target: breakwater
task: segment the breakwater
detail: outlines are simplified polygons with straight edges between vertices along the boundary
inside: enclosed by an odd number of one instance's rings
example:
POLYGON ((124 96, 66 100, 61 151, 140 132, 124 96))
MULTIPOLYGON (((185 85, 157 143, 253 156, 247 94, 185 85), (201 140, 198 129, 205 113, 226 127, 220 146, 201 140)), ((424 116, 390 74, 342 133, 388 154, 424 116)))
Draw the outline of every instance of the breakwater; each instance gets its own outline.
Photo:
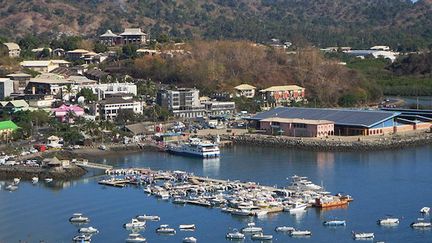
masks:
POLYGON ((85 174, 86 170, 80 167, 73 165, 69 167, 65 168, 53 168, 33 167, 17 165, 15 166, 0 166, 0 179, 5 180, 16 178, 20 178, 26 180, 30 180, 34 177, 43 178, 51 178, 59 180, 66 180, 79 178, 85 174))
POLYGON ((277 147, 294 148, 316 151, 368 151, 387 150, 405 148, 403 147, 418 146, 429 144, 432 140, 432 133, 422 133, 398 135, 378 137, 360 137, 356 140, 352 139, 334 137, 328 138, 298 138, 282 136, 259 135, 253 134, 255 135, 226 136, 220 137, 223 139, 229 140, 236 144, 252 145, 277 147))

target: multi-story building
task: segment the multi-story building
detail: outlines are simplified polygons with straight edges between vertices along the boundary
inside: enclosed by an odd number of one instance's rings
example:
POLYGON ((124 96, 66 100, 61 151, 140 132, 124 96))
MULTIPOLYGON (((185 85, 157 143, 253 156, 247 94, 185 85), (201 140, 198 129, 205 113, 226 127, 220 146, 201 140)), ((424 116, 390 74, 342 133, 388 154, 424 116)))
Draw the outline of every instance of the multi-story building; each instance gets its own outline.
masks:
POLYGON ((110 120, 115 119, 121 110, 128 110, 132 111, 136 114, 142 114, 144 105, 142 101, 137 100, 130 96, 113 96, 115 97, 110 97, 103 100, 96 104, 95 111, 95 115, 100 117, 101 119, 110 120))
POLYGON ((290 104, 292 102, 300 102, 305 100, 305 88, 301 87, 297 85, 286 85, 284 86, 273 86, 266 89, 259 91, 262 93, 263 99, 268 105, 273 106, 277 106, 286 104, 290 104))
POLYGON ((109 83, 91 84, 85 85, 85 84, 78 86, 78 90, 85 88, 92 89, 93 93, 98 95, 99 99, 104 99, 108 97, 108 96, 120 94, 128 94, 136 96, 137 94, 137 86, 133 83, 120 83, 116 82, 118 83, 109 83))
POLYGON ((175 116, 180 117, 190 118, 197 117, 205 115, 205 110, 203 105, 201 105, 199 98, 199 90, 194 88, 179 88, 175 90, 159 90, 156 99, 156 103, 162 107, 167 109, 172 112, 175 116))
POLYGON ((202 103, 204 106, 206 113, 207 116, 221 116, 225 115, 234 114, 235 112, 235 102, 227 102, 211 101, 207 101, 202 103))
POLYGON ((7 48, 8 49, 8 53, 9 57, 15 58, 20 56, 20 52, 21 50, 18 44, 14 43, 3 43, 7 48))
POLYGON ((14 91, 13 86, 13 82, 11 79, 7 78, 0 78, 0 100, 4 100, 5 98, 10 96, 13 92, 14 91))
POLYGON ((24 73, 16 73, 7 75, 6 76, 13 81, 13 93, 16 94, 24 94, 24 91, 30 80, 32 76, 28 74, 24 73))
POLYGON ((120 34, 122 41, 123 44, 144 44, 146 41, 146 34, 142 32, 140 28, 126 28, 123 33, 120 34))
POLYGON ((104 34, 100 35, 99 38, 100 43, 101 43, 108 46, 113 46, 121 43, 121 36, 118 35, 113 33, 111 30, 107 30, 104 34))
POLYGON ((256 86, 255 88, 254 86, 247 84, 242 84, 235 87, 234 88, 236 92, 236 96, 239 97, 253 98, 255 95, 256 86))

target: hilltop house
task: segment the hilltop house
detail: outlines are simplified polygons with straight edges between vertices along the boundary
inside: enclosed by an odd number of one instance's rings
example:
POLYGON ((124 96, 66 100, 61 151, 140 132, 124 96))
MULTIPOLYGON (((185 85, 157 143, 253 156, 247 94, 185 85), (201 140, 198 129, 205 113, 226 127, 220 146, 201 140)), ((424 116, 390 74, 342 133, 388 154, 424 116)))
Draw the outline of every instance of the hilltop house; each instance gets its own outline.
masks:
POLYGON ((70 62, 63 60, 36 60, 34 61, 24 61, 20 63, 21 67, 30 69, 37 72, 44 73, 48 73, 59 67, 66 67, 70 65, 70 62))
POLYGON ((118 35, 113 33, 111 30, 107 30, 105 33, 99 36, 100 43, 101 43, 108 46, 113 46, 121 43, 121 36, 118 35))
POLYGON ((243 96, 244 97, 248 98, 252 98, 256 95, 255 94, 256 87, 253 86, 248 84, 242 84, 235 87, 234 88, 236 92, 236 96, 239 97, 243 96))
POLYGON ((3 43, 4 47, 5 45, 8 50, 8 53, 9 57, 15 58, 20 56, 20 52, 21 50, 18 44, 10 42, 6 43, 3 43))
POLYGON ((144 44, 146 41, 146 34, 142 32, 140 28, 126 28, 123 33, 120 34, 123 44, 144 44))
POLYGON ((268 105, 273 106, 279 106, 285 104, 289 104, 292 102, 300 102, 305 100, 305 88, 301 87, 297 85, 286 85, 282 86, 272 86, 268 88, 261 90, 260 91, 263 97, 263 99, 268 105))

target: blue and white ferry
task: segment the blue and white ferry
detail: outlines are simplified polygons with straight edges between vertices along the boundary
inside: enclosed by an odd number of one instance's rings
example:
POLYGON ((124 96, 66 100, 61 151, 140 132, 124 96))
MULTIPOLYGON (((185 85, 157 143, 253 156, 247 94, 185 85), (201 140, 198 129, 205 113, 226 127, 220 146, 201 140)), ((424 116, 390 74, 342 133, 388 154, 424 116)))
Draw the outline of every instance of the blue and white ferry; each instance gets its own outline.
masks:
POLYGON ((204 141, 198 138, 190 138, 188 142, 173 143, 166 146, 166 150, 171 153, 176 154, 199 157, 204 158, 214 158, 220 156, 220 150, 218 144, 208 141, 204 141))

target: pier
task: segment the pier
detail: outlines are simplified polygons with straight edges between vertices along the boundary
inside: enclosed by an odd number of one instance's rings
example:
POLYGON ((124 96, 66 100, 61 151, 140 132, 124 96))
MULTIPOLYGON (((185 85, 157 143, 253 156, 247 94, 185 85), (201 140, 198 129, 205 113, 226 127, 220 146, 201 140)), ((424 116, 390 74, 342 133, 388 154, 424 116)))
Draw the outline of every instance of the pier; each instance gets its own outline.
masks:
POLYGON ((104 170, 109 170, 113 169, 113 166, 101 164, 99 163, 94 163, 86 161, 76 161, 75 164, 76 165, 81 167, 88 168, 104 170))

